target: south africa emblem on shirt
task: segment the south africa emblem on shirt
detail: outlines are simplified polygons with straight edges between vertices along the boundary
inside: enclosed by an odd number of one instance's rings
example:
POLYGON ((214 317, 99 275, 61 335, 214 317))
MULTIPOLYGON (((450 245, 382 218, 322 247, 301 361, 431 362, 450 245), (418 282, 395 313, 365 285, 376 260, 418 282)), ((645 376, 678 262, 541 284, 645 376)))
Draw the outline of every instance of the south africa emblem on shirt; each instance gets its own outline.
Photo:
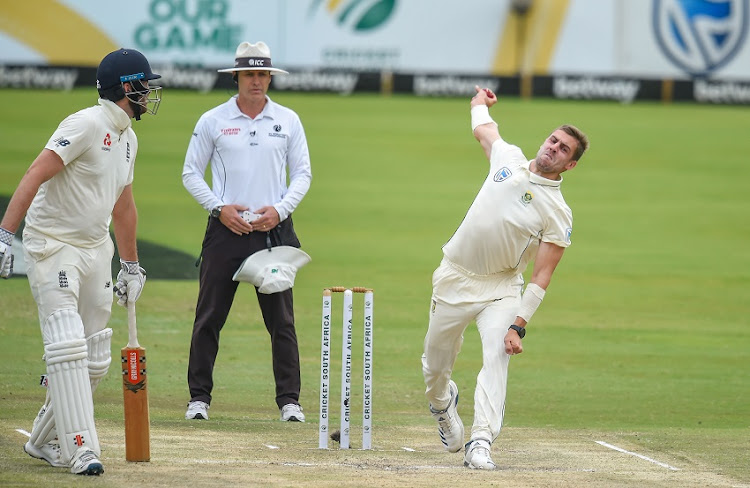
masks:
POLYGON ((496 182, 501 182, 509 178, 512 174, 511 169, 510 171, 507 167, 503 167, 494 175, 493 180, 496 182))
POLYGON ((533 198, 533 193, 529 191, 527 191, 521 198, 521 202, 525 205, 529 205, 531 202, 533 198))

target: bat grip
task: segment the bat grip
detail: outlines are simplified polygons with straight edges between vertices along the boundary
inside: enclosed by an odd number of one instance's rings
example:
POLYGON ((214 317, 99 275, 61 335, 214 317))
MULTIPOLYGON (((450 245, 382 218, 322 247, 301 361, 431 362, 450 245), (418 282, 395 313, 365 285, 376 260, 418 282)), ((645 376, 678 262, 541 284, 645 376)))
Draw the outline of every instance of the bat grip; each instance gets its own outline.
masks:
POLYGON ((135 314, 135 301, 127 301, 128 319, 128 347, 135 348, 140 347, 137 337, 136 312, 135 314))

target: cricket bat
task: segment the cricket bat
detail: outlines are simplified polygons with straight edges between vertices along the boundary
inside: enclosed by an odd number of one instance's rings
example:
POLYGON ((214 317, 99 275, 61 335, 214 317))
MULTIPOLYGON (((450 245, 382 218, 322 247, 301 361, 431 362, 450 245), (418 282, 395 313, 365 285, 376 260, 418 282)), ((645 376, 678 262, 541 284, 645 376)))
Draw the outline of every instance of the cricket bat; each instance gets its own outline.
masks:
POLYGON ((123 385, 126 460, 133 462, 145 462, 150 461, 150 430, 145 348, 140 346, 137 339, 137 332, 135 308, 135 303, 127 301, 128 315, 128 345, 121 349, 121 356, 123 385))

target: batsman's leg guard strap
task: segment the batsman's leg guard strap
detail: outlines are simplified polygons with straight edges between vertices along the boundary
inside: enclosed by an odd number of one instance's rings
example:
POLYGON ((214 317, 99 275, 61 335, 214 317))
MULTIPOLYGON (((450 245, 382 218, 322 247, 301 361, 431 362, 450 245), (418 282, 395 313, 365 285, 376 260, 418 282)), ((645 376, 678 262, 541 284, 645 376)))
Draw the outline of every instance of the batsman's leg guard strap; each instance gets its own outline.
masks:
POLYGON ((106 375, 111 363, 111 339, 113 332, 111 328, 107 328, 93 334, 86 339, 88 351, 88 363, 89 377, 91 384, 92 394, 95 390, 99 383, 106 375))
POLYGON ((54 418, 61 449, 61 461, 68 464, 79 447, 88 447, 100 456, 100 448, 94 422, 93 402, 89 378, 86 340, 81 339, 46 345, 45 349, 51 401, 54 406, 54 418))

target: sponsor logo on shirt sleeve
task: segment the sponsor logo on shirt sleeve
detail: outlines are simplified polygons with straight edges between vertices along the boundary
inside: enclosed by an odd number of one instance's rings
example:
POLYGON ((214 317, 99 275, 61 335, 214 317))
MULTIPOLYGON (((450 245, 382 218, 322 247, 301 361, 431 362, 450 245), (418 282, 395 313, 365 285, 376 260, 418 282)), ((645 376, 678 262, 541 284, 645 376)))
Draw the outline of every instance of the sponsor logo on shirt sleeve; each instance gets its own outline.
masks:
POLYGON ((70 141, 63 137, 59 137, 52 142, 54 142, 56 147, 63 147, 67 146, 71 144, 70 141))

